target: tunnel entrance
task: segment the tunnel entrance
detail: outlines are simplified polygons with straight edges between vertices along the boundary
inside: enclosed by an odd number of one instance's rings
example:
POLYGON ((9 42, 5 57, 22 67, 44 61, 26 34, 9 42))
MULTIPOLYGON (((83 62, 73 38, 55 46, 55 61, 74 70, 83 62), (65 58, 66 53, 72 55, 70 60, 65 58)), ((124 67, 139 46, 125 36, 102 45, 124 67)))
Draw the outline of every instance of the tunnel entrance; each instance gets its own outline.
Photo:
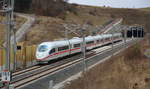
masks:
POLYGON ((132 26, 127 30, 127 34, 126 32, 128 38, 134 37, 137 38, 143 38, 145 34, 144 29, 143 27, 139 26, 132 26))

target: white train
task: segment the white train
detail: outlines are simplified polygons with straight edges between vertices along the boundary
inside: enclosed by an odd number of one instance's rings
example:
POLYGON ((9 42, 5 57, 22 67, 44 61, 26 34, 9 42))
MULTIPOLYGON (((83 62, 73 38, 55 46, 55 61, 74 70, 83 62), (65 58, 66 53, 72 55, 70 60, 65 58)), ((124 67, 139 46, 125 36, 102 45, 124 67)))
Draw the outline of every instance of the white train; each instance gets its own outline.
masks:
MULTIPOLYGON (((75 38, 68 40, 55 41, 51 42, 44 42, 40 44, 37 48, 36 53, 36 58, 37 62, 42 63, 46 63, 51 60, 54 60, 58 58, 73 54, 80 52, 81 52, 81 48, 83 41, 83 39, 81 38, 75 37, 75 38)), ((92 36, 85 37, 86 47, 87 50, 93 49, 93 48, 101 46, 112 42, 113 39, 114 43, 116 41, 122 40, 122 36, 121 33, 117 33, 113 35, 111 34, 106 34, 102 35, 92 36)))

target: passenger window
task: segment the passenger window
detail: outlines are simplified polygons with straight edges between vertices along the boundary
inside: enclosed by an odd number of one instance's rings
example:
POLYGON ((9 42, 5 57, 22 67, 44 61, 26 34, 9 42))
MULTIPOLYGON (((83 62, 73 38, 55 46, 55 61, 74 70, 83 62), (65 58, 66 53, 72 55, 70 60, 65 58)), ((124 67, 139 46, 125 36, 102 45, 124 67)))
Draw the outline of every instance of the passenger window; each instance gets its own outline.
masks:
POLYGON ((50 54, 55 53, 56 49, 55 51, 55 48, 53 49, 48 53, 50 54))
POLYGON ((62 46, 64 47, 60 47, 59 46, 58 51, 66 50, 69 49, 69 46, 62 46))
POLYGON ((97 43, 101 42, 99 41, 101 40, 97 40, 97 43))
POLYGON ((93 41, 89 41, 91 42, 87 42, 86 44, 93 44, 95 42, 93 41))
POLYGON ((80 47, 80 44, 74 44, 75 49, 76 47, 80 47))

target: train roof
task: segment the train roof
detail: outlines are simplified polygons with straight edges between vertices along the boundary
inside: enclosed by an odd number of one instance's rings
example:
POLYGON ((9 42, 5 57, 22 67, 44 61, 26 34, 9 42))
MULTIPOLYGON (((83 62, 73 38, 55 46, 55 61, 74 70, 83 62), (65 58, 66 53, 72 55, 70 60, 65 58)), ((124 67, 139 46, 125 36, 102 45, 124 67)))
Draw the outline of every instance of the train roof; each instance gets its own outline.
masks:
POLYGON ((82 38, 73 38, 69 40, 71 44, 80 43, 82 42, 82 38))
POLYGON ((114 36, 120 36, 122 34, 120 33, 115 33, 114 36))
POLYGON ((93 36, 93 38, 96 40, 104 38, 101 36, 103 35, 95 35, 97 36, 93 36))
MULTIPOLYGON (((58 41, 46 42, 41 43, 39 46, 42 45, 47 45, 49 48, 60 47, 64 46, 69 45, 69 41, 71 44, 80 43, 82 42, 82 38, 75 37, 69 40, 62 40, 58 41)), ((112 36, 112 34, 105 34, 101 35, 91 36, 85 37, 85 41, 93 41, 98 39, 107 38, 112 36)), ((115 33, 114 36, 122 35, 121 34, 121 33, 115 33)))
POLYGON ((104 38, 111 37, 113 35, 109 34, 105 34, 101 36, 104 38))
POLYGON ((59 47, 69 45, 69 44, 68 40, 61 40, 63 41, 58 41, 46 42, 39 44, 42 45, 46 45, 50 48, 59 47))
POLYGON ((94 39, 94 37, 92 36, 87 36, 89 37, 85 37, 85 41, 93 41, 94 39))

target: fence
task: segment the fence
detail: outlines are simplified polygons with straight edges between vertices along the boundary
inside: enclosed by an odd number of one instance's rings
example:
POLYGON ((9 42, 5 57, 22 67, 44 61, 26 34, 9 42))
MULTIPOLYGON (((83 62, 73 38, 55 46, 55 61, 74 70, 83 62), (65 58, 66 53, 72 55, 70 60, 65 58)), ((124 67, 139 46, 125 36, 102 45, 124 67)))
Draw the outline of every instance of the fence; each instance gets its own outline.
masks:
MULTIPOLYGON (((16 60, 16 64, 15 64, 17 68, 17 69, 24 68, 31 66, 35 64, 36 64, 35 57, 36 48, 37 46, 36 45, 28 46, 25 45, 25 42, 17 44, 16 60)), ((0 66, 2 71, 2 67, 4 66, 5 60, 5 50, 4 49, 0 49, 0 66)), ((11 67, 12 70, 14 66, 14 59, 13 48, 11 51, 10 63, 12 64, 10 65, 11 67)))

